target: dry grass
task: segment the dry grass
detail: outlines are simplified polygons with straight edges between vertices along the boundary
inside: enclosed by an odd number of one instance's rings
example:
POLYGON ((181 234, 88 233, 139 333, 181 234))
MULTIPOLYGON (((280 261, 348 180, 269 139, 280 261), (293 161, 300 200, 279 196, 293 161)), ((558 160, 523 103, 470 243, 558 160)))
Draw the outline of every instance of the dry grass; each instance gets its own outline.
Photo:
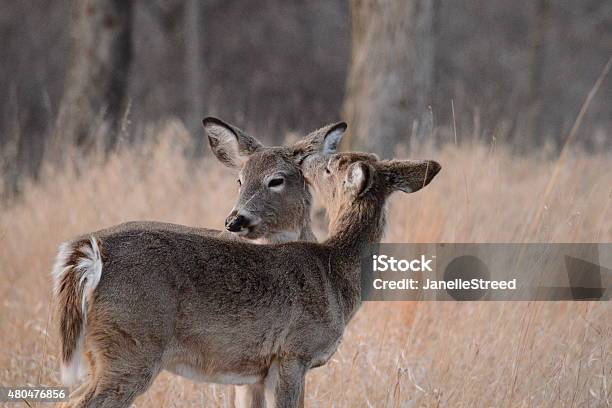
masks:
MULTIPOLYGON (((446 407, 599 407, 612 405, 612 303, 479 302, 471 303, 365 303, 347 330, 343 344, 328 365, 310 372, 307 382, 307 406, 446 407)), ((137 151, 122 151, 104 164, 92 161, 76 170, 47 173, 42 184, 27 186, 21 199, 0 211, 0 385, 57 384, 57 339, 53 325, 49 323, 50 291, 50 267, 58 244, 71 236, 127 220, 148 219, 219 228, 236 195, 234 177, 216 163, 189 164, 181 158, 179 141, 187 136, 180 126, 171 124, 159 133, 161 142, 137 151)), ((560 167, 555 186, 545 203, 541 196, 551 175, 554 163, 542 157, 515 157, 500 149, 477 145, 447 148, 426 154, 442 163, 443 171, 430 187, 414 195, 396 195, 391 202, 387 240, 397 242, 571 242, 612 241, 611 177, 612 156, 609 152, 591 156, 573 151, 560 167), (537 225, 528 228, 539 206, 546 205, 537 225)), ((135 402, 137 407, 194 406, 228 406, 230 387, 194 383, 165 373, 159 376, 151 390, 135 402)))

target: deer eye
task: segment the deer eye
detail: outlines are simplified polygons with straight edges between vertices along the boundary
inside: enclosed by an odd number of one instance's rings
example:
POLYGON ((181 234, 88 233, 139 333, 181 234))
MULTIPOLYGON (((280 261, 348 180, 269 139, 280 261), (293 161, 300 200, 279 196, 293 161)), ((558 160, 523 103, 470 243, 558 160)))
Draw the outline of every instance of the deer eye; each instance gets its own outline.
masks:
POLYGON ((239 186, 243 185, 242 184, 240 179, 237 179, 236 181, 238 185, 239 186))
POLYGON ((325 168, 325 173, 327 174, 331 174, 331 172, 327 166, 325 168))
POLYGON ((284 183, 284 179, 282 178, 275 178, 271 180, 270 180, 267 186, 271 188, 280 186, 284 183))

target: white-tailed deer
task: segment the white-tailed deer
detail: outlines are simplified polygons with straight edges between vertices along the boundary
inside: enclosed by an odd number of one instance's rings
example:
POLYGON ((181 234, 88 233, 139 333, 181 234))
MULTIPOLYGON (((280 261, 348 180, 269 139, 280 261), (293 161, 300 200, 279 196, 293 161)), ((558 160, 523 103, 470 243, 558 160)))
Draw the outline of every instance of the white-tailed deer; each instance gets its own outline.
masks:
MULTIPOLYGON (((342 122, 326 126, 311 133, 306 137, 293 145, 285 147, 265 147, 256 139, 238 128, 213 117, 206 117, 202 122, 211 148, 215 156, 225 165, 238 171, 238 183, 241 189, 238 200, 225 222, 226 230, 233 235, 261 244, 286 242, 298 240, 309 241, 317 241, 311 227, 310 216, 312 196, 303 176, 300 166, 306 156, 315 152, 335 153, 346 128, 346 124, 342 122)), ((235 406, 263 406, 264 402, 263 388, 255 385, 245 385, 236 388, 235 399, 235 406)), ((213 235, 227 236, 228 232, 221 233, 212 230, 213 235)))
POLYGON ((317 154, 308 156, 303 163, 306 178, 323 196, 330 215, 330 238, 323 243, 299 242, 269 245, 259 245, 213 237, 186 226, 136 223, 111 228, 78 238, 62 246, 55 268, 55 288, 60 317, 62 364, 65 372, 77 372, 83 351, 92 375, 74 394, 68 405, 74 407, 128 407, 136 396, 146 391, 161 369, 208 382, 255 385, 264 389, 267 407, 303 407, 305 374, 309 369, 326 363, 336 350, 346 326, 360 305, 360 257, 369 245, 379 241, 383 232, 385 202, 392 191, 414 192, 427 185, 441 168, 434 161, 378 161, 374 155, 347 153, 328 156, 317 154))
POLYGON ((209 117, 202 120, 213 154, 227 166, 239 171, 238 182, 240 189, 238 201, 227 218, 225 224, 227 230, 238 236, 259 243, 279 243, 297 240, 312 241, 316 240, 311 228, 310 213, 312 196, 304 179, 300 166, 305 156, 318 152, 328 154, 335 153, 346 128, 346 124, 342 122, 326 126, 311 133, 302 140, 290 146, 284 147, 265 147, 257 140, 239 129, 216 118, 209 117))

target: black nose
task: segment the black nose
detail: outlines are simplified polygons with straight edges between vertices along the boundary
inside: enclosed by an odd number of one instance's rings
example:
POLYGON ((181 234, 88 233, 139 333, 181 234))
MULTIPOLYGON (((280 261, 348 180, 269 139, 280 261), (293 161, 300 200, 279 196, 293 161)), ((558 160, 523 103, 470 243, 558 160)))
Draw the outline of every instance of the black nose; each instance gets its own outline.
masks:
POLYGON ((237 232, 241 230, 248 225, 248 219, 242 215, 238 215, 234 210, 225 220, 225 226, 228 231, 233 232, 237 232))

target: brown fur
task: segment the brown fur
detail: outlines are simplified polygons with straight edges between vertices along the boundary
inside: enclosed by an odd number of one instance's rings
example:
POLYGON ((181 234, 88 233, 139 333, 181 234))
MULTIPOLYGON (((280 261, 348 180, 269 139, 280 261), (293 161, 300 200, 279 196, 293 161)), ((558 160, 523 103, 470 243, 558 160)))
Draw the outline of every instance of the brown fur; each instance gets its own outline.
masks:
POLYGON ((83 287, 80 283, 81 273, 78 268, 79 260, 86 256, 85 250, 90 244, 89 239, 82 239, 73 241, 65 249, 68 256, 55 268, 65 269, 65 272, 58 276, 59 281, 56 290, 56 312, 59 317, 59 324, 61 344, 62 361, 66 362, 71 359, 77 346, 77 342, 82 330, 83 318, 82 303, 83 291, 83 287))
MULTIPOLYGON (((60 317, 59 328, 60 330, 62 361, 69 361, 74 353, 81 330, 83 318, 81 311, 81 305, 82 291, 78 281, 78 276, 74 273, 67 273, 60 282, 60 290, 58 296, 58 314, 60 317)), ((74 263, 69 266, 74 271, 74 263)))
MULTIPOLYGON (((312 197, 300 167, 304 158, 311 154, 325 150, 326 153, 335 152, 346 127, 344 123, 329 125, 313 132, 303 139, 288 147, 265 147, 256 139, 234 126, 215 118, 205 118, 203 123, 211 149, 219 161, 239 171, 240 194, 236 204, 226 220, 226 229, 240 214, 249 216, 245 227, 247 234, 242 233, 241 237, 257 243, 282 243, 296 240, 317 241, 311 227, 310 214, 312 197), (272 191, 267 187, 268 180, 280 174, 284 178, 284 185, 282 191, 272 191), (251 225, 255 219, 262 220, 255 226, 251 225)), ((244 385, 236 394, 236 406, 264 406, 263 384, 244 385)), ((225 232, 221 236, 227 236, 231 233, 225 232)))
POLYGON ((231 223, 239 214, 246 218, 243 230, 239 232, 241 237, 261 243, 280 243, 296 240, 317 241, 311 229, 310 214, 312 197, 300 166, 305 156, 322 151, 334 153, 347 126, 342 122, 326 126, 311 133, 303 139, 290 146, 284 147, 265 147, 256 139, 238 128, 215 118, 205 118, 203 123, 211 149, 220 162, 238 171, 238 180, 241 184, 239 199, 228 217, 226 225, 231 223), (269 179, 281 177, 284 182, 281 189, 271 189, 268 185, 269 179))
POLYGON ((415 191, 428 183, 440 169, 436 162, 379 162, 370 156, 343 154, 330 157, 316 155, 306 158, 303 168, 306 178, 323 196, 332 216, 330 238, 323 243, 296 242, 274 245, 258 245, 212 237, 201 230, 177 225, 156 223, 128 223, 93 233, 102 244, 106 253, 101 276, 87 313, 86 350, 94 368, 88 382, 68 404, 74 407, 127 407, 136 396, 147 389, 161 369, 166 369, 183 375, 195 373, 206 381, 265 385, 267 406, 286 407, 303 406, 305 373, 311 368, 325 364, 336 350, 345 327, 360 305, 359 259, 366 248, 380 239, 384 225, 384 205, 387 198, 401 184, 415 191))

